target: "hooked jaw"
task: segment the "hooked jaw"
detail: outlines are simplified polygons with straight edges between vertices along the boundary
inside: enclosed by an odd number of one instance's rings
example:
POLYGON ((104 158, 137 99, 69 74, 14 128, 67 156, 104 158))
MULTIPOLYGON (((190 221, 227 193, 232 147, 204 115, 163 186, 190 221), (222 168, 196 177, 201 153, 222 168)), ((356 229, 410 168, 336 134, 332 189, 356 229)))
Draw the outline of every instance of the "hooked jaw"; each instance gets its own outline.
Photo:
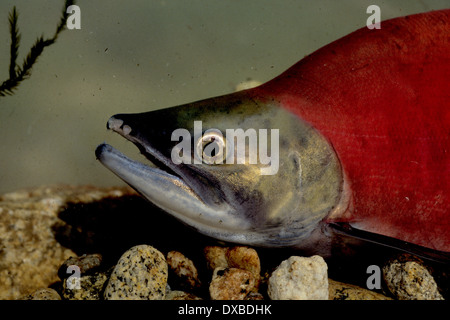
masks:
POLYGON ((160 201, 159 205, 165 209, 177 209, 174 205, 180 204, 178 202, 169 204, 165 199, 173 195, 175 187, 178 191, 176 195, 180 203, 188 202, 199 205, 201 201, 189 187, 179 178, 161 169, 140 163, 127 157, 111 146, 105 143, 98 146, 96 150, 96 157, 100 162, 126 182, 133 186, 139 192, 149 199, 158 198, 160 201), (164 197, 160 196, 167 195, 164 197))

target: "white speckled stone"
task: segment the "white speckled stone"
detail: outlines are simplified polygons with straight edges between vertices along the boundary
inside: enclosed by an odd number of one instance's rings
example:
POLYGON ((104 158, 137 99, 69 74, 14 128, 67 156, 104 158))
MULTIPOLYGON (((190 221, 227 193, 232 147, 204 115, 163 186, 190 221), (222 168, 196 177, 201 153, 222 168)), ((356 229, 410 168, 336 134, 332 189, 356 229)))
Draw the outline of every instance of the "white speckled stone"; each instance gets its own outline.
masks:
POLYGON ((156 249, 148 245, 140 245, 131 248, 122 255, 112 273, 104 292, 104 299, 109 300, 161 300, 165 298, 168 271, 168 267, 164 255, 156 249))
POLYGON ((329 295, 328 288, 327 265, 321 256, 313 256, 308 258, 304 257, 293 256, 282 262, 272 274, 268 282, 268 295, 273 300, 328 300, 329 295))

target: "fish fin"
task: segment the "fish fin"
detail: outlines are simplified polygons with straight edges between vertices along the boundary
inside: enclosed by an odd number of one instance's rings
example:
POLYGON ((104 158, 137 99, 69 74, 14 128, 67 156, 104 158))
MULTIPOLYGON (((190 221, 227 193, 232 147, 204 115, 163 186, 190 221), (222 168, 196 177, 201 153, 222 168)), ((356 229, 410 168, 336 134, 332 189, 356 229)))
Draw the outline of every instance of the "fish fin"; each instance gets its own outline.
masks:
POLYGON ((369 242, 403 251, 414 255, 424 259, 446 265, 450 265, 450 252, 446 252, 432 249, 383 235, 361 230, 353 227, 347 223, 330 223, 329 225, 336 233, 369 242))

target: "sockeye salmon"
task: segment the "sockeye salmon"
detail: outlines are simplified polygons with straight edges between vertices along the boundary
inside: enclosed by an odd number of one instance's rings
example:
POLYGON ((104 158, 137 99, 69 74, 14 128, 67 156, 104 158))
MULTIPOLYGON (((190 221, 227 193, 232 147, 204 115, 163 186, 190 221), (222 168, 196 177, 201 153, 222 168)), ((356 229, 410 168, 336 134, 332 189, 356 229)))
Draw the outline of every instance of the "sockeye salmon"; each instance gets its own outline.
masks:
POLYGON ((154 204, 204 234, 223 240, 244 244, 272 247, 294 246, 326 255, 339 243, 337 235, 346 235, 391 246, 448 263, 450 248, 449 216, 450 172, 450 10, 442 10, 383 21, 381 29, 362 28, 314 52, 271 81, 252 89, 171 108, 138 114, 119 114, 110 118, 107 126, 134 143, 152 163, 148 165, 129 159, 106 143, 97 147, 96 156, 102 163, 154 204), (244 155, 248 160, 252 132, 263 133, 266 150, 273 152, 271 162, 240 163, 236 145, 224 135, 228 128, 243 131, 247 149, 244 155), (195 163, 196 152, 210 147, 215 143, 212 154, 195 163), (183 161, 174 164, 173 156, 182 150, 183 161), (181 136, 175 132, 187 134, 188 140, 180 150, 181 136), (230 145, 235 162, 223 161, 230 151, 230 145), (271 166, 275 166, 275 174, 261 174, 271 166))

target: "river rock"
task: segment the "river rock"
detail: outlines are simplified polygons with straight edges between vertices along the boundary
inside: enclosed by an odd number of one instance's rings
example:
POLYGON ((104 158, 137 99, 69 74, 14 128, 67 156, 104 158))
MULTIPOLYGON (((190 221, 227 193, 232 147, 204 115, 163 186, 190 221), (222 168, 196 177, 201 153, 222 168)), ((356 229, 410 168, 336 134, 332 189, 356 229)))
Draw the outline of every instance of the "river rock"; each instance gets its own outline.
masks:
POLYGON ((246 270, 251 272, 255 280, 255 288, 258 288, 260 280, 261 266, 259 257, 255 249, 243 246, 236 246, 227 250, 226 255, 228 266, 232 268, 236 268, 246 270))
POLYGON ((69 300, 98 300, 102 299, 102 293, 104 289, 106 283, 108 279, 108 273, 104 272, 96 272, 92 274, 83 275, 79 278, 70 277, 63 280, 63 284, 62 295, 64 299, 69 300))
POLYGON ((272 274, 268 281, 268 295, 273 300, 328 300, 329 296, 327 272, 327 265, 322 257, 316 255, 308 258, 304 257, 293 256, 281 263, 272 274))
POLYGON ((212 270, 213 271, 217 268, 227 268, 228 266, 228 261, 226 255, 228 248, 224 247, 214 246, 208 246, 204 248, 204 253, 208 269, 212 270))
POLYGON ((234 268, 219 268, 214 269, 212 280, 209 289, 211 300, 244 300, 249 293, 254 290, 255 282, 253 275, 250 271, 234 268))
POLYGON ((166 293, 165 300, 202 300, 201 298, 193 294, 182 291, 176 290, 173 291, 169 290, 166 293))
POLYGON ((201 284, 198 278, 198 273, 196 268, 193 262, 181 253, 176 251, 171 251, 167 253, 167 263, 170 269, 178 279, 177 283, 183 288, 192 289, 199 288, 201 284))
POLYGON ((393 296, 400 300, 443 300, 443 296, 439 293, 437 285, 433 277, 420 259, 405 254, 389 261, 383 268, 383 275, 386 285, 393 296))
POLYGON ((353 285, 340 282, 329 279, 329 300, 392 300, 392 299, 381 294, 376 292, 353 285))
POLYGON ((59 218, 59 213, 70 203, 86 203, 103 199, 107 197, 119 197, 123 195, 132 193, 131 188, 97 188, 89 186, 43 186, 38 188, 22 190, 4 194, 0 196, 0 299, 17 299, 38 289, 47 287, 58 280, 57 271, 60 265, 71 256, 77 256, 74 251, 60 244, 55 236, 55 225, 67 225, 64 221, 59 218))
POLYGON ((168 268, 166 260, 164 256, 161 252, 149 245, 139 245, 133 247, 122 255, 112 273, 106 287, 104 294, 104 299, 109 300, 161 300, 165 298, 166 289, 168 274, 168 268))
POLYGON ((32 293, 21 298, 21 300, 61 300, 61 298, 57 291, 51 288, 41 288, 43 289, 39 289, 32 293))
POLYGON ((58 275, 63 282, 62 289, 62 297, 67 300, 100 300, 102 297, 102 293, 106 283, 112 270, 107 271, 102 264, 102 254, 85 254, 78 257, 71 257, 62 264, 58 271, 58 275))
POLYGON ((234 268, 246 270, 252 273, 255 280, 255 289, 259 287, 261 269, 260 260, 258 255, 255 249, 243 246, 238 246, 227 248, 216 246, 209 246, 204 249, 204 252, 208 267, 211 271, 217 268, 234 268))
POLYGON ((100 268, 102 261, 102 254, 85 254, 78 257, 71 257, 64 262, 61 266, 58 271, 58 275, 60 278, 62 280, 72 275, 73 272, 70 271, 72 268, 77 267, 81 275, 85 275, 91 273, 100 268))
POLYGON ((244 300, 254 301, 252 300, 257 301, 264 300, 264 296, 261 293, 257 292, 250 292, 245 298, 244 300))

